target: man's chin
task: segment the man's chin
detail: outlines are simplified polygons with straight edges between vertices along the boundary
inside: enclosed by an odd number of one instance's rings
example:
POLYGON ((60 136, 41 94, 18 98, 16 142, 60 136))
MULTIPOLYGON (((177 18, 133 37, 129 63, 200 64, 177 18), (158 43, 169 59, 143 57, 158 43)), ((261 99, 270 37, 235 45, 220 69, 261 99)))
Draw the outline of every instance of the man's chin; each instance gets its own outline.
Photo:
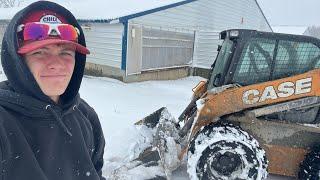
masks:
POLYGON ((59 89, 57 88, 53 88, 43 91, 45 95, 46 95, 50 97, 56 96, 60 96, 61 95, 65 92, 66 88, 59 89))

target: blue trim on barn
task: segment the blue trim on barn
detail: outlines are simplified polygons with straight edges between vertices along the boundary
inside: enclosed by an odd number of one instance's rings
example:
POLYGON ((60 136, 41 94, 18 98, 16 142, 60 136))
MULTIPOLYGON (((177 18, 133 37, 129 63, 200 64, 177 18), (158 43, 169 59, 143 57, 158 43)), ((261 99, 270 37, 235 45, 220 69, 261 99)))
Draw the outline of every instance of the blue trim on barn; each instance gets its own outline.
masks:
POLYGON ((187 0, 183 1, 175 3, 160 7, 145 11, 134 14, 133 14, 126 16, 120 17, 119 20, 121 22, 125 22, 129 20, 129 19, 133 19, 134 18, 143 16, 149 14, 164 10, 175 7, 179 6, 196 1, 199 1, 197 0, 187 0))
POLYGON ((78 19, 76 20, 80 23, 110 23, 111 20, 107 19, 78 19))
POLYGON ((125 22, 122 22, 124 26, 124 29, 122 39, 122 57, 121 66, 121 70, 125 70, 126 72, 126 68, 127 52, 127 42, 128 26, 128 21, 123 21, 125 22))

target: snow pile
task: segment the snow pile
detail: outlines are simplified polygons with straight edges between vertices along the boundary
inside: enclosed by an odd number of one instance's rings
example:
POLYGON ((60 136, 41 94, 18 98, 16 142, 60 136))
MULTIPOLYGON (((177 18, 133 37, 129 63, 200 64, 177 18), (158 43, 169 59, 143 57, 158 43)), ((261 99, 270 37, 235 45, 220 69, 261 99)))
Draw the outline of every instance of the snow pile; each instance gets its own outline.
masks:
MULTIPOLYGON (((140 151, 148 146, 154 132, 142 126, 134 126, 134 123, 162 107, 166 107, 172 116, 171 118, 168 114, 163 114, 164 119, 169 119, 180 116, 180 114, 188 104, 192 95, 192 88, 204 79, 200 77, 189 77, 172 81, 151 81, 136 83, 131 83, 127 84, 120 81, 108 78, 90 77, 86 76, 83 80, 80 91, 81 97, 87 101, 96 111, 100 119, 106 140, 105 157, 105 164, 103 168, 103 174, 110 180, 115 170, 120 168, 123 175, 129 179, 145 179, 152 178, 156 175, 162 175, 165 173, 160 169, 153 169, 156 167, 146 167, 142 166, 132 169, 125 167, 130 160, 135 159, 140 151)), ((172 139, 168 139, 168 143, 173 144, 172 139)), ((186 177, 186 173, 182 173, 182 176, 186 177)))
POLYGON ((180 165, 180 161, 178 157, 179 153, 181 152, 181 148, 179 144, 178 145, 179 139, 178 130, 176 127, 176 121, 174 117, 170 114, 166 108, 161 112, 160 120, 157 126, 157 130, 155 136, 154 146, 156 146, 160 155, 161 159, 160 163, 161 163, 162 167, 164 167, 165 173, 167 177, 171 177, 173 171, 180 165))
POLYGON ((163 169, 159 166, 155 166, 147 167, 142 165, 135 161, 136 162, 125 164, 111 173, 104 176, 109 180, 133 180, 150 179, 155 178, 158 176, 164 176, 163 169))
POLYGON ((320 124, 318 123, 316 124, 300 124, 307 127, 317 128, 320 128, 320 124))
POLYGON ((135 128, 138 133, 135 137, 135 139, 131 142, 127 152, 127 156, 125 157, 124 158, 124 162, 129 162, 137 158, 142 151, 151 146, 153 142, 153 138, 156 131, 155 129, 151 129, 143 125, 139 126, 133 126, 133 128, 135 128))
POLYGON ((197 110, 198 112, 201 111, 202 107, 203 108, 205 104, 205 99, 200 99, 196 101, 197 110))
MULTIPOLYGON (((131 179, 135 179, 138 171, 143 171, 143 179, 156 178, 157 175, 162 176, 171 177, 173 171, 180 165, 180 161, 177 155, 181 152, 181 147, 176 143, 179 137, 175 122, 175 118, 170 114, 166 108, 161 108, 155 116, 153 115, 151 119, 154 120, 155 117, 158 120, 155 127, 147 120, 148 127, 144 125, 137 125, 136 127, 138 131, 140 136, 136 136, 135 142, 131 142, 130 147, 128 151, 129 156, 124 158, 121 162, 121 166, 116 166, 112 171, 111 169, 107 179, 126 179, 129 175, 131 179), (139 158, 138 160, 139 155, 143 152, 148 148, 147 153, 150 153, 150 146, 152 151, 153 151, 161 157, 160 160, 154 157, 152 162, 156 162, 156 167, 152 166, 149 164, 143 164, 139 158)), ((118 162, 114 162, 115 164, 118 162)))
POLYGON ((130 143, 126 144, 128 147, 126 152, 123 157, 112 157, 108 159, 105 163, 104 170, 104 174, 107 179, 116 180, 124 180, 129 179, 134 180, 155 178, 157 175, 162 176, 164 175, 163 171, 161 167, 146 167, 138 161, 134 161, 139 155, 142 152, 147 148, 151 146, 153 141, 153 137, 155 133, 155 129, 149 128, 143 125, 139 126, 132 126, 130 135, 133 139, 130 139, 130 143))

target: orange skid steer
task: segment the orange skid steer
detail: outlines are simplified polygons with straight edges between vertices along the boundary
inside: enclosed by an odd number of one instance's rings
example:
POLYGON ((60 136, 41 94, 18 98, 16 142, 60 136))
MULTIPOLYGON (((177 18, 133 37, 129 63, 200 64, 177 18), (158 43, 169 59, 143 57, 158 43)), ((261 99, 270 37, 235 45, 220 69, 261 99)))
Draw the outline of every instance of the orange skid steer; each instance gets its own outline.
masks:
POLYGON ((218 55, 211 69, 208 81, 202 81, 193 89, 194 93, 192 100, 176 122, 164 107, 138 122, 137 125, 142 125, 154 129, 154 142, 151 147, 144 150, 136 160, 145 164, 157 161, 165 170, 166 178, 170 179, 171 172, 185 161, 190 179, 266 179, 268 173, 297 177, 301 179, 319 179, 320 169, 320 114, 319 110, 320 102, 320 62, 320 40, 312 37, 246 30, 235 29, 221 32, 220 37, 224 40, 222 46, 218 47, 218 55))

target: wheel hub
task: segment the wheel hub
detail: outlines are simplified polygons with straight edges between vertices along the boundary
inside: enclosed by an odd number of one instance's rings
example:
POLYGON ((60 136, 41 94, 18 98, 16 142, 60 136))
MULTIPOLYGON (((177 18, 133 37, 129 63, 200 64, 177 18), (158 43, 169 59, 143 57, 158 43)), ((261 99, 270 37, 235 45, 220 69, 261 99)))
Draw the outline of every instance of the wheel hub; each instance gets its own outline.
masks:
POLYGON ((211 162, 211 168, 220 174, 227 176, 233 173, 241 163, 241 159, 238 154, 235 154, 231 152, 227 152, 222 154, 220 153, 219 153, 215 156, 213 158, 211 162))

